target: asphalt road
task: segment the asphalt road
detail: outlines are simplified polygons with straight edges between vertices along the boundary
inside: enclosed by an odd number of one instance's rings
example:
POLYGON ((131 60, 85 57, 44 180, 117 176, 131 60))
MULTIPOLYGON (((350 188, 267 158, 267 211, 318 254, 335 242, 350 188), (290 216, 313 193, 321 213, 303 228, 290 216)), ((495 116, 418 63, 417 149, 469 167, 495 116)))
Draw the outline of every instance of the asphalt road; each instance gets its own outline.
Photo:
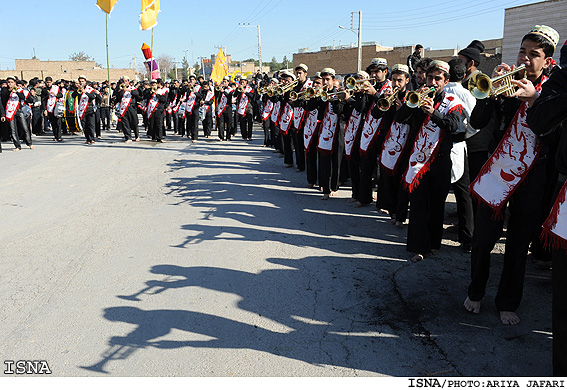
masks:
MULTIPOLYGON (((450 217, 441 253, 414 265, 405 249, 406 229, 393 226, 373 207, 356 209, 346 202, 349 188, 340 191, 338 197, 322 202, 319 191, 305 188, 305 175, 283 167, 283 160, 263 146, 260 128, 255 127, 253 142, 236 138, 229 143, 202 139, 197 145, 170 135, 165 143, 121 143, 116 132, 103 134, 103 141, 89 147, 82 137, 68 137, 58 145, 45 136, 33 138, 37 149, 10 152, 5 142, 0 164, 0 360, 46 360, 55 376, 540 376, 551 376, 551 303, 549 266, 529 258, 520 326, 501 326, 493 301, 503 258, 495 253, 488 292, 481 315, 472 315, 462 308, 468 282, 469 256, 460 252, 450 217)), ((454 202, 448 201, 448 214, 454 210, 454 202)))

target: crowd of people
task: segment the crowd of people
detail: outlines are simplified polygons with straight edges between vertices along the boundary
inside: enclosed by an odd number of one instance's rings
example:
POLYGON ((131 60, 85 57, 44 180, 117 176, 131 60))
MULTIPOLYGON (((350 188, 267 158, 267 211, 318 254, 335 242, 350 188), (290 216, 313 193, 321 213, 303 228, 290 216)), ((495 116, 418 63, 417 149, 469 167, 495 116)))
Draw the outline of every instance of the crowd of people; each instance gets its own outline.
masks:
POLYGON ((126 143, 140 141, 139 114, 147 137, 163 143, 167 130, 198 143, 199 121, 205 138, 210 138, 215 127, 219 141, 230 141, 239 127, 242 140, 251 140, 254 120, 262 124, 265 147, 271 147, 283 158, 285 166, 305 173, 307 187, 320 190, 324 201, 336 196, 339 187, 350 178, 352 206, 361 208, 372 204, 389 215, 391 225, 400 228, 407 224, 407 250, 415 263, 441 250, 445 203, 451 187, 456 198, 460 249, 471 255, 471 277, 464 306, 470 312, 479 313, 489 277, 492 250, 503 233, 505 214, 508 218, 503 268, 495 301, 503 324, 515 325, 521 321, 516 313, 522 298, 527 252, 552 261, 553 293, 554 375, 567 375, 567 307, 562 299, 567 298, 567 227, 562 207, 567 195, 567 136, 562 131, 567 115, 567 67, 562 69, 552 58, 560 37, 552 27, 537 25, 520 40, 516 64, 499 64, 490 77, 478 71, 484 46, 476 39, 449 62, 424 58, 421 44, 405 63, 389 66, 385 58, 374 58, 365 70, 342 77, 328 67, 308 78, 309 70, 305 63, 277 73, 272 79, 259 73, 253 77, 224 78, 219 84, 193 75, 186 79, 165 83, 160 79, 136 83, 124 77, 116 83, 88 83, 83 75, 74 81, 45 79, 26 82, 13 77, 1 82, 0 127, 3 142, 10 138, 16 151, 21 149, 21 140, 33 149, 31 133, 43 134, 49 125, 55 142, 62 142, 62 134, 82 131, 89 146, 101 137, 101 130, 110 129, 113 110, 126 143), (552 249, 545 245, 545 236, 553 245, 552 249))

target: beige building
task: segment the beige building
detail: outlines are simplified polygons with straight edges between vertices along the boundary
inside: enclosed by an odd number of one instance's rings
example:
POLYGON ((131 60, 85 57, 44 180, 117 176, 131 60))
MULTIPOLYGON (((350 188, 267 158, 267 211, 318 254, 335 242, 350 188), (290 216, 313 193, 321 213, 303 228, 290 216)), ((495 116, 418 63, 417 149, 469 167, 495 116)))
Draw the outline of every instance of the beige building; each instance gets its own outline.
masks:
MULTIPOLYGON (((4 79, 8 76, 12 75, 24 80, 29 80, 35 77, 43 79, 49 75, 54 80, 59 79, 63 79, 67 80, 76 79, 81 75, 86 76, 87 80, 101 82, 108 79, 108 74, 107 69, 97 67, 94 61, 42 61, 38 59, 15 59, 15 70, 0 70, 0 78, 4 79)), ((127 69, 110 69, 110 81, 116 81, 126 74, 133 81, 136 77, 136 73, 134 69, 125 68, 127 69)))
POLYGON ((550 0, 542 2, 505 9, 504 31, 502 49, 502 58, 504 63, 511 64, 515 64, 522 37, 535 25, 546 25, 551 27, 558 31, 560 37, 558 45, 553 58, 559 63, 560 48, 567 38, 567 1, 563 0, 550 0))
MULTIPOLYGON (((357 67, 357 59, 358 51, 357 47, 349 47, 322 47, 320 51, 314 52, 305 52, 305 48, 299 53, 294 53, 293 58, 293 63, 294 67, 302 62, 307 65, 309 69, 308 75, 312 76, 317 72, 326 67, 334 68, 337 74, 344 74, 356 72, 357 67)), ((406 64, 407 58, 415 49, 415 46, 386 47, 373 43, 363 45, 362 50, 362 68, 364 69, 371 62, 372 58, 379 57, 386 59, 390 67, 396 63, 406 64)), ((484 58, 480 68, 483 69, 483 64, 489 66, 491 71, 493 68, 492 62, 500 62, 500 54, 502 43, 502 39, 494 39, 490 40, 482 41, 486 48, 483 54, 484 58)), ((424 56, 436 59, 447 61, 457 55, 459 49, 445 49, 443 50, 426 50, 424 56)))

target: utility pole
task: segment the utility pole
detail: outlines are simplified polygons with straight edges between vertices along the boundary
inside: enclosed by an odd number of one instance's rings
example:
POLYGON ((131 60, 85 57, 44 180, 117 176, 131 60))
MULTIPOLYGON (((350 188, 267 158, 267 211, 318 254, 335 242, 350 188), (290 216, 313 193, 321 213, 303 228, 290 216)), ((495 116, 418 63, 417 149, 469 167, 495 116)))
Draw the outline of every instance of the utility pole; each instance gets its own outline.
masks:
POLYGON ((349 30, 353 32, 358 33, 358 45, 357 66, 357 72, 361 72, 362 60, 362 37, 361 33, 362 29, 362 11, 358 11, 359 19, 359 23, 358 28, 356 31, 353 26, 352 15, 356 12, 351 12, 351 27, 350 29, 342 26, 338 26, 339 28, 349 30))
POLYGON ((240 24, 239 22, 239 27, 248 27, 246 28, 253 27, 257 27, 258 35, 258 53, 259 61, 260 71, 262 74, 262 65, 263 67, 262 59, 261 40, 260 25, 254 26, 249 25, 251 24, 240 24))
POLYGON ((178 77, 177 63, 176 58, 174 58, 175 74, 175 79, 179 78, 178 77))
MULTIPOLYGON (((136 56, 137 55, 133 54, 133 62, 135 74, 135 80, 138 81, 139 81, 138 78, 137 66, 136 61, 136 56)), ((109 81, 110 83, 110 80, 109 81)))

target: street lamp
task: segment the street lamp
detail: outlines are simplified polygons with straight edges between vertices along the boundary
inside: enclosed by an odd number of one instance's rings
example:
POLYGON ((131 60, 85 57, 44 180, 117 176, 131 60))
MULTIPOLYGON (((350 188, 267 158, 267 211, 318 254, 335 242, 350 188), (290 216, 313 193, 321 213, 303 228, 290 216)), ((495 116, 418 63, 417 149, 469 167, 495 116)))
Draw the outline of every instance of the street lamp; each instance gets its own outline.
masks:
MULTIPOLYGON (((359 22, 358 29, 351 28, 347 28, 343 26, 338 26, 339 28, 351 31, 355 33, 358 33, 358 44, 357 65, 357 72, 361 72, 362 56, 362 41, 361 37, 362 21, 362 11, 358 11, 359 17, 359 22)), ((354 15, 354 12, 350 13, 354 15)))

